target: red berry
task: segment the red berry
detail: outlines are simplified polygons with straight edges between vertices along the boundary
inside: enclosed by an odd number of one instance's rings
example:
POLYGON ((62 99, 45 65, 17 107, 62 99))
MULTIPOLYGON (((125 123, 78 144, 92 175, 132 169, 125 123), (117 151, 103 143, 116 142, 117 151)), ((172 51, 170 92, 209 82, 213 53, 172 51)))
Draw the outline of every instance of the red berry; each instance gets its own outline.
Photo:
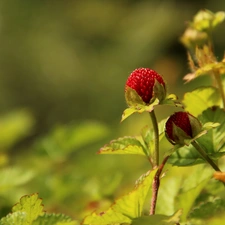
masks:
POLYGON ((167 138, 171 143, 176 144, 184 144, 184 139, 190 139, 194 137, 195 135, 199 133, 201 129, 201 125, 197 118, 196 118, 192 115, 191 114, 186 112, 180 111, 181 112, 176 112, 172 115, 171 115, 167 121, 165 126, 165 130, 167 138), (178 129, 179 127, 180 129, 180 130, 178 129))
POLYGON ((133 71, 128 78, 126 83, 125 92, 127 89, 127 87, 129 87, 136 91, 138 94, 146 104, 150 103, 150 102, 153 97, 154 93, 153 94, 155 82, 157 80, 159 84, 161 84, 163 87, 165 93, 165 83, 162 77, 155 71, 148 68, 138 68, 133 71))

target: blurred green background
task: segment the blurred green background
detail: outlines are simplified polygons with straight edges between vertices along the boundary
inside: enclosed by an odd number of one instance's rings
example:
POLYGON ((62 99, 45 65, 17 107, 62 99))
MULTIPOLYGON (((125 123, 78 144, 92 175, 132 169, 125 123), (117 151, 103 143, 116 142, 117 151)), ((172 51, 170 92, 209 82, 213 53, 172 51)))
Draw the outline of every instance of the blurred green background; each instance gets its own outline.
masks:
MULTIPOLYGON (((135 115, 120 125, 121 115, 126 106, 124 96, 124 85, 129 74, 137 67, 149 67, 161 73, 167 82, 169 92, 177 94, 181 100, 185 91, 191 90, 204 82, 201 78, 184 86, 182 77, 189 72, 186 57, 186 51, 180 43, 179 39, 186 27, 186 22, 191 20, 198 10, 206 8, 214 12, 225 10, 225 0, 207 1, 188 1, 106 0, 66 0, 62 1, 58 0, 0 0, 0 164, 0 211, 2 216, 9 212, 10 208, 22 195, 38 192, 43 199, 48 211, 67 213, 75 218, 81 218, 93 209, 108 206, 115 197, 127 192, 136 179, 148 169, 148 163, 141 158, 132 156, 99 156, 95 153, 111 139, 124 135, 138 134, 141 127, 150 122, 148 115, 135 115)), ((215 47, 218 57, 222 57, 224 50, 224 37, 225 25, 223 24, 214 33, 215 47)), ((159 120, 169 115, 175 109, 162 110, 158 108, 156 113, 159 120)))

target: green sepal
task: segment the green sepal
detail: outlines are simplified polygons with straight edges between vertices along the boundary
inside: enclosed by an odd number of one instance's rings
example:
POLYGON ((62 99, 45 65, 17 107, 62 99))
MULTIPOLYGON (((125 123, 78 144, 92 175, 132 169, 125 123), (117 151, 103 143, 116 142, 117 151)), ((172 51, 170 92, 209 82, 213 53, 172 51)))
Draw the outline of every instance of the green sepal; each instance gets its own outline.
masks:
MULTIPOLYGON (((183 107, 182 103, 179 102, 177 96, 173 94, 170 94, 163 99, 163 101, 161 98, 161 102, 158 98, 155 98, 153 102, 152 102, 148 105, 142 101, 142 100, 135 90, 132 89, 128 87, 129 92, 131 92, 134 99, 140 98, 139 99, 135 104, 131 105, 130 106, 129 108, 125 109, 122 115, 121 123, 124 120, 134 113, 137 113, 150 112, 155 109, 154 108, 154 107, 160 104, 161 105, 167 105, 179 107, 183 107)), ((160 85, 162 86, 161 83, 160 85)))
POLYGON ((179 107, 183 108, 183 104, 179 101, 178 102, 178 97, 174 94, 169 94, 161 103, 161 105, 167 105, 179 107))
POLYGON ((125 98, 128 106, 132 108, 138 109, 143 106, 146 105, 146 104, 139 95, 136 91, 128 86, 126 86, 125 94, 125 98))
POLYGON ((166 132, 166 136, 167 138, 173 145, 177 144, 181 146, 185 145, 189 145, 189 141, 187 141, 191 139, 191 137, 190 136, 186 134, 187 133, 183 131, 180 127, 176 126, 176 124, 175 123, 171 123, 173 124, 172 127, 172 134, 175 139, 175 140, 170 139, 170 138, 167 134, 166 132))
POLYGON ((150 111, 154 110, 154 106, 158 105, 159 104, 159 100, 157 99, 155 99, 155 101, 149 105, 144 105, 136 104, 135 106, 125 109, 122 115, 122 117, 121 122, 125 120, 127 118, 134 113, 152 112, 150 111))
POLYGON ((155 82, 153 88, 153 96, 151 100, 150 99, 150 103, 155 101, 155 99, 158 99, 160 104, 165 98, 166 96, 167 91, 166 93, 166 89, 163 84, 159 83, 157 79, 155 79, 155 82))

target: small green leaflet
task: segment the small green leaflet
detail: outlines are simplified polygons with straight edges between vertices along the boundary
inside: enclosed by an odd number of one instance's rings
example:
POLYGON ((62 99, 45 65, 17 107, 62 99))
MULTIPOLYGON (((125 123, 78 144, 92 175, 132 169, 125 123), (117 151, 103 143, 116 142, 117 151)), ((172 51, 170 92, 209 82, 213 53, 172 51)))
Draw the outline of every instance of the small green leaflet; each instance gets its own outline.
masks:
POLYGON ((187 92, 184 96, 183 103, 185 106, 185 110, 192 114, 192 115, 196 116, 200 115, 203 111, 210 107, 217 105, 219 106, 220 104, 220 97, 219 93, 217 89, 213 87, 200 87, 191 92, 187 92))
POLYGON ((99 150, 98 154, 130 154, 147 155, 146 150, 145 148, 137 138, 126 136, 128 137, 123 137, 112 141, 108 144, 103 147, 99 150))
POLYGON ((84 224, 97 225, 120 224, 125 223, 131 224, 133 219, 137 218, 141 216, 146 198, 149 194, 152 186, 152 182, 154 177, 157 170, 151 170, 153 171, 149 171, 143 176, 141 178, 135 187, 133 191, 123 196, 119 199, 114 202, 108 210, 99 214, 93 213, 85 218, 81 224, 86 225, 84 224))
POLYGON ((1 218, 0 223, 0 225, 14 225, 12 224, 19 225, 26 225, 27 223, 26 217, 26 213, 22 212, 14 212, 9 214, 5 217, 1 218))
POLYGON ((12 211, 13 212, 24 212, 26 215, 26 224, 31 224, 39 215, 43 215, 43 209, 42 200, 38 198, 38 194, 32 194, 34 195, 29 195, 23 196, 20 200, 20 202, 13 206, 12 211))
POLYGON ((38 194, 35 193, 35 194, 23 196, 17 204, 13 206, 12 211, 12 213, 10 213, 5 217, 1 218, 0 223, 0 225, 13 225, 11 224, 20 225, 76 225, 80 224, 78 222, 73 220, 69 217, 62 214, 48 214, 43 211, 42 199, 38 198, 38 194))

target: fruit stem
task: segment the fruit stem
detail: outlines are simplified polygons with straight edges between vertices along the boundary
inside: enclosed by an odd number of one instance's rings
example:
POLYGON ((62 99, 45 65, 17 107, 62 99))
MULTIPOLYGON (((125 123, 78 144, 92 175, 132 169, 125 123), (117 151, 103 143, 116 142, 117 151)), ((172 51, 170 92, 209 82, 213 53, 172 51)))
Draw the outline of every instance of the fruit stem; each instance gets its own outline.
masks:
POLYGON ((217 83, 218 88, 222 99, 223 104, 223 108, 225 111, 225 95, 224 91, 221 77, 218 71, 216 69, 215 71, 214 69, 213 74, 217 83))
POLYGON ((213 161, 200 146, 196 141, 193 141, 192 144, 199 153, 211 166, 215 171, 217 171, 221 172, 221 171, 218 167, 213 161))
POLYGON ((157 120, 154 110, 153 110, 149 113, 150 115, 153 127, 154 135, 154 148, 152 160, 153 164, 153 168, 154 167, 159 165, 159 133, 157 120))
POLYGON ((160 184, 160 176, 165 165, 169 157, 170 156, 166 156, 163 161, 161 165, 159 166, 157 171, 153 179, 152 188, 152 196, 150 209, 150 213, 148 214, 153 215, 155 214, 156 203, 157 201, 158 192, 160 184))

